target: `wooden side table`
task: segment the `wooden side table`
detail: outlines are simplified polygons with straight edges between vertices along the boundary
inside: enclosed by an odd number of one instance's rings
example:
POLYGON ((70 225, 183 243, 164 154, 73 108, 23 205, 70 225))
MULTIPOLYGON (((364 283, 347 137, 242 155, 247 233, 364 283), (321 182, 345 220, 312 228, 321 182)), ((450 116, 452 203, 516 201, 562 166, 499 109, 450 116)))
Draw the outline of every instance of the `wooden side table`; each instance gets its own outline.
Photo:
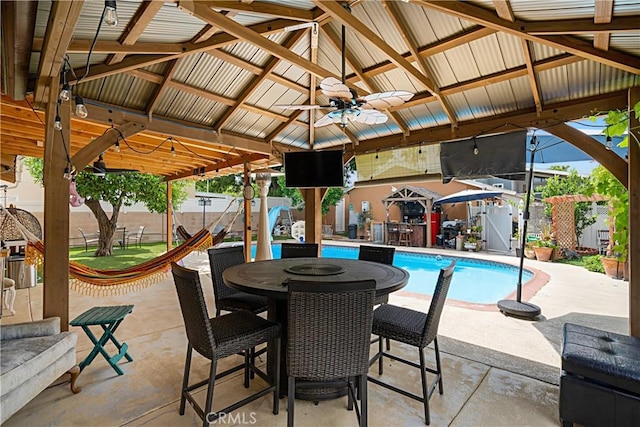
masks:
POLYGON ((125 374, 117 365, 118 361, 124 357, 130 362, 134 361, 128 353, 128 345, 125 343, 119 343, 114 335, 115 331, 127 315, 132 312, 134 305, 119 306, 94 307, 86 311, 71 321, 69 325, 76 326, 80 326, 94 344, 94 347, 90 354, 79 364, 81 372, 86 366, 90 365, 99 352, 119 375, 125 374), (107 353, 104 346, 110 339, 117 348, 118 353, 112 356, 107 353), (103 333, 100 339, 96 339, 89 326, 98 325, 103 329, 103 333))

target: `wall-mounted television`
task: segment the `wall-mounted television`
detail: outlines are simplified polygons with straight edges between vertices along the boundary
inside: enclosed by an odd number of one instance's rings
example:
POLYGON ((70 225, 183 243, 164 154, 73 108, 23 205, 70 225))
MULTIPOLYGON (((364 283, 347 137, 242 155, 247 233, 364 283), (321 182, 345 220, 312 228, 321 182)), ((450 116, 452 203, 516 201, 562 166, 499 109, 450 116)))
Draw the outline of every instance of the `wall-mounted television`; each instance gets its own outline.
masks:
POLYGON ((285 179, 286 187, 299 188, 334 187, 344 187, 343 168, 343 157, 342 150, 326 150, 324 151, 310 151, 290 152, 284 153, 284 159, 285 179))

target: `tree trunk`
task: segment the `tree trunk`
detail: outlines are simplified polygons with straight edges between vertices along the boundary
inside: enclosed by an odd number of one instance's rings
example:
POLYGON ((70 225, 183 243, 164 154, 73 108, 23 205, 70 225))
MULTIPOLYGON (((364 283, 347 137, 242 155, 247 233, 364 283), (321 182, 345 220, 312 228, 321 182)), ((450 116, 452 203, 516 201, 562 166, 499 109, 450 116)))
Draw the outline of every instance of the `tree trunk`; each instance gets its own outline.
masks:
POLYGON ((99 238, 98 247, 95 253, 95 257, 111 256, 112 252, 114 235, 117 227, 117 222, 121 205, 121 200, 113 208, 113 215, 109 218, 98 200, 88 199, 85 202, 86 206, 92 211, 98 222, 99 230, 99 238))

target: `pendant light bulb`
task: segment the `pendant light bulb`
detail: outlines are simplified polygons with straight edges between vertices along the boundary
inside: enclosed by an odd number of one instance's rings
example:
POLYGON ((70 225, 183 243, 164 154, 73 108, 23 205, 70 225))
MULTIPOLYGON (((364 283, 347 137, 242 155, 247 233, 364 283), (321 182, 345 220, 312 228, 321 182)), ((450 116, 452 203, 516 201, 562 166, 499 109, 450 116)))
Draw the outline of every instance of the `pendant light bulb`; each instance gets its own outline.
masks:
POLYGON ((60 131, 63 129, 60 116, 58 115, 56 115, 53 127, 55 128, 53 129, 60 131))
POLYGON ((606 138, 606 142, 605 147, 607 150, 612 150, 613 145, 612 141, 612 137, 611 136, 607 136, 606 138))
POLYGON ((172 157, 176 157, 176 151, 174 146, 172 142, 171 151, 171 155, 172 157))
POLYGON ((114 147, 114 151, 117 153, 121 152, 120 151, 120 144, 118 140, 116 140, 114 147))
POLYGON ((83 98, 81 96, 77 95, 75 98, 76 107, 75 112, 76 116, 80 117, 81 118, 85 118, 88 116, 88 112, 85 105, 84 104, 83 98))
POLYGON ((479 153, 479 149, 477 145, 477 143, 474 138, 473 154, 476 155, 480 154, 479 153))
POLYGON ((62 90, 60 92, 59 97, 60 101, 65 102, 70 100, 71 93, 69 84, 64 82, 62 90))
POLYGON ((105 0, 104 23, 109 26, 113 27, 117 26, 118 22, 118 17, 117 13, 116 0, 105 0))

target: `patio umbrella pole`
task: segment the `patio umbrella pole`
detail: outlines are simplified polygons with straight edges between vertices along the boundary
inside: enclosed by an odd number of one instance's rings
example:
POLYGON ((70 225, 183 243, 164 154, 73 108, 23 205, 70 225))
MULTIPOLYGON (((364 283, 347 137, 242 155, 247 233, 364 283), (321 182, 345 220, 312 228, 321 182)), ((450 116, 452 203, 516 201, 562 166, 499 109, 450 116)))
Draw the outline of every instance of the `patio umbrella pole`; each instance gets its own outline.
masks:
POLYGON ((519 271, 516 296, 516 300, 500 300, 497 305, 501 312, 507 315, 532 319, 541 314, 541 310, 538 306, 528 302, 521 302, 522 292, 522 282, 524 258, 524 250, 526 243, 526 238, 529 215, 530 202, 534 169, 534 161, 536 149, 536 138, 534 133, 530 143, 530 167, 527 186, 527 195, 525 203, 525 209, 523 215, 523 227, 522 232, 519 271))

